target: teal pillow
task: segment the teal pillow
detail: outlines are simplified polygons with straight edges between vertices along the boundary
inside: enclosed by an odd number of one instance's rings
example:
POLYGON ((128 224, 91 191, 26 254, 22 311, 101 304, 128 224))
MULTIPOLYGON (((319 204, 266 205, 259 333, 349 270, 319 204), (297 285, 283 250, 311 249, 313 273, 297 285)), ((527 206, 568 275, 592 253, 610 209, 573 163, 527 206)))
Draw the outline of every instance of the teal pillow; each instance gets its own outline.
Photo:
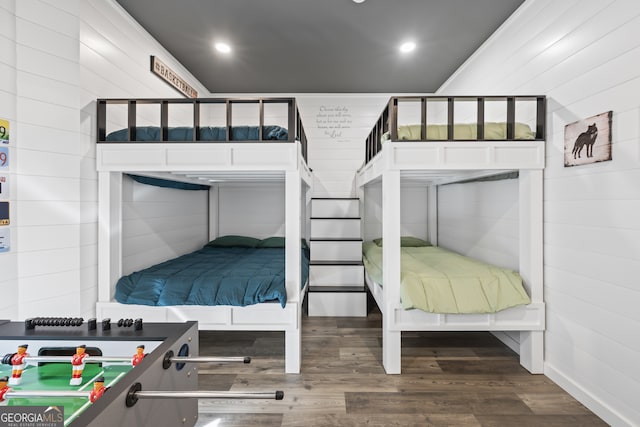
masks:
POLYGON ((215 239, 206 244, 205 246, 214 247, 232 247, 255 248, 260 243, 260 239, 255 238, 246 236, 230 235, 222 236, 215 239))
MULTIPOLYGON (((419 238, 411 236, 401 236, 400 241, 401 239, 401 247, 417 247, 432 246, 429 242, 419 238)), ((382 247, 382 238, 378 238, 373 240, 373 241, 377 246, 382 247)))

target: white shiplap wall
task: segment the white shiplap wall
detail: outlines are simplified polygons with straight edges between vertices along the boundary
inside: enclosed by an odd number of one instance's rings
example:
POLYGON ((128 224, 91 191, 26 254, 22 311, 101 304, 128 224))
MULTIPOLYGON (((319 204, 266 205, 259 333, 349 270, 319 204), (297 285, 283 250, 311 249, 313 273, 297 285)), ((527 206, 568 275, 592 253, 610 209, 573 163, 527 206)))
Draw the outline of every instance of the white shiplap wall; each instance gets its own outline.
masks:
POLYGON ((529 0, 438 92, 445 94, 544 94, 548 97, 547 153, 544 190, 544 270, 547 329, 545 336, 545 373, 561 385, 612 425, 640 425, 638 398, 640 394, 640 341, 638 337, 640 329, 640 282, 636 279, 640 273, 640 151, 640 3, 636 0, 578 0, 569 1, 529 0), (609 110, 613 110, 613 161, 568 168, 563 165, 563 134, 565 125, 609 110))
POLYGON ((122 266, 123 274, 129 274, 154 264, 200 248, 208 241, 208 190, 186 190, 166 188, 138 183, 126 175, 123 179, 123 243, 122 266))
MULTIPOLYGON (((15 43, 16 35, 15 1, 1 1, 0 6, 0 48, 3 54, 0 58, 0 104, 0 117, 9 120, 12 127, 11 132, 14 140, 9 147, 10 162, 8 168, 0 169, 0 173, 9 177, 9 196, 11 225, 2 227, 4 233, 9 232, 11 251, 0 253, 0 292, 2 296, 0 300, 0 313, 2 318, 16 318, 18 313, 18 304, 19 298, 17 253, 15 247, 16 225, 16 214, 15 203, 16 188, 15 169, 13 159, 15 152, 15 138, 18 134, 16 127, 16 76, 17 72, 16 67, 15 43)), ((6 192, 6 183, 5 187, 2 192, 6 192)))
MULTIPOLYGON (((0 116, 12 121, 11 163, 12 199, 11 252, 0 256, 2 302, 0 306, 0 317, 18 319, 33 316, 92 316, 97 295, 97 178, 95 164, 95 99, 99 97, 179 97, 178 93, 149 72, 149 55, 156 55, 190 81, 201 93, 205 90, 169 54, 113 1, 4 0, 0 4, 0 41, 3 51, 0 67, 2 86, 0 90, 0 116)), ((205 203, 201 215, 206 219, 205 203)), ((167 225, 177 222, 174 217, 167 225)))
MULTIPOLYGON (((404 184, 401 188, 401 216, 400 220, 401 228, 401 236, 413 236, 429 240, 427 225, 427 210, 428 198, 427 187, 424 185, 418 185, 404 184)), ((364 188, 363 213, 363 240, 368 241, 382 237, 382 186, 379 182, 368 186, 364 188)))
POLYGON ((16 152, 14 169, 17 184, 16 199, 16 232, 13 238, 17 260, 19 297, 17 303, 17 316, 21 318, 40 315, 81 315, 81 265, 86 259, 82 254, 84 238, 81 220, 83 213, 81 175, 83 161, 80 147, 78 41, 78 11, 76 2, 57 4, 53 1, 28 1, 15 1, 16 104, 15 142, 16 152))
POLYGON ((322 95, 300 95, 296 97, 306 134, 309 142, 308 151, 308 164, 313 170, 314 176, 313 197, 355 197, 355 176, 357 169, 362 166, 364 159, 364 150, 363 143, 379 116, 384 106, 389 99, 389 95, 326 94, 322 95))
POLYGON ((284 183, 241 184, 219 187, 218 202, 218 235, 244 235, 262 239, 272 236, 285 236, 285 192, 284 183))
MULTIPOLYGON (((87 252, 93 257, 83 267, 82 302, 83 310, 92 311, 97 299, 96 273, 97 269, 97 177, 95 169, 95 115, 97 98, 107 98, 182 97, 179 93, 149 71, 150 56, 155 55, 184 78, 201 94, 208 92, 184 68, 114 1, 91 0, 78 2, 80 14, 79 31, 79 66, 81 119, 82 129, 80 144, 84 166, 81 179, 86 189, 84 202, 90 209, 90 215, 85 215, 82 222, 88 231, 87 252)), ((207 240, 207 226, 208 208, 206 191, 186 192, 145 186, 125 180, 123 197, 127 197, 123 212, 123 220, 128 220, 123 225, 123 274, 195 249, 207 240)))
POLYGON ((443 247, 498 266, 515 270, 519 269, 519 222, 518 179, 505 179, 504 180, 445 185, 438 187, 438 245, 443 247))

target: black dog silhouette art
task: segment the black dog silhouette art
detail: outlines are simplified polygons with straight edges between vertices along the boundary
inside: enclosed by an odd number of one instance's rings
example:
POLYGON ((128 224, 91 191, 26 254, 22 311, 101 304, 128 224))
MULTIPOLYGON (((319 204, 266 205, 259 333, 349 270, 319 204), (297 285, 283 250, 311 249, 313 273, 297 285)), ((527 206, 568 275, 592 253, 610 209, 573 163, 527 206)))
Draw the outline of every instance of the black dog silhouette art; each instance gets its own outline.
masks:
POLYGON ((586 146, 586 153, 587 157, 593 157, 593 146, 597 138, 598 130, 595 123, 588 126, 587 131, 580 134, 576 140, 573 148, 572 153, 574 155, 574 159, 581 157, 581 153, 582 149, 586 146))

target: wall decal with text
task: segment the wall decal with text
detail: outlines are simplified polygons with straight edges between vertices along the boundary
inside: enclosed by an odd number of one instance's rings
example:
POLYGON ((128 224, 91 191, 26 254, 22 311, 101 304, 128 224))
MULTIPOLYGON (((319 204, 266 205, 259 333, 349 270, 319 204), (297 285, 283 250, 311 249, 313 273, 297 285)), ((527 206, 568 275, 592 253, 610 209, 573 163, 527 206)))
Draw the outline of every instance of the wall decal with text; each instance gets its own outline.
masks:
POLYGON ((315 118, 317 128, 322 130, 324 135, 332 139, 341 138, 343 129, 350 129, 352 124, 352 117, 347 107, 343 105, 319 105, 315 118))

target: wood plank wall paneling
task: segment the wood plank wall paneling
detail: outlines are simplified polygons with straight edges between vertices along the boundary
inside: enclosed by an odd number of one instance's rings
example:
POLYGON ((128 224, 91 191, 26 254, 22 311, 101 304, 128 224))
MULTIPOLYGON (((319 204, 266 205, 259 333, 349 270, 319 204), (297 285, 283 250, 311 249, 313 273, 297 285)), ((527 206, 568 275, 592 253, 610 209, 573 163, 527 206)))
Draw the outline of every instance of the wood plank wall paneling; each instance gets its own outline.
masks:
POLYGON ((17 187, 14 197, 20 227, 12 236, 12 244, 16 254, 19 294, 16 304, 18 317, 38 315, 44 310, 54 315, 82 315, 79 293, 80 289, 81 249, 79 242, 82 203, 79 183, 82 160, 77 144, 79 139, 78 54, 77 13, 70 13, 48 2, 26 1, 15 3, 15 61, 16 107, 14 121, 11 128, 12 144, 15 149, 14 179, 25 184, 17 187), (37 141, 29 140, 21 144, 23 127, 37 127, 44 131, 40 135, 47 135, 46 130, 63 131, 68 138, 58 147, 55 137, 47 136, 37 141), (59 226, 69 234, 56 247, 41 244, 41 240, 58 233, 59 226), (36 227, 37 233, 19 233, 29 227, 36 227), (65 30, 57 29, 53 22, 63 23, 65 30), (51 276, 60 281, 56 286, 51 286, 51 276), (46 195, 34 190, 33 185, 46 195))
POLYGON ((128 274, 154 264, 200 248, 208 241, 207 231, 208 227, 208 191, 188 191, 141 184, 126 176, 123 181, 123 274, 128 274))
MULTIPOLYGON (((185 69, 114 2, 94 0, 79 2, 60 2, 53 0, 4 1, 0 7, 0 45, 5 53, 0 60, 0 73, 3 83, 0 93, 0 117, 11 120, 11 188, 11 252, 0 256, 2 302, 0 306, 1 317, 18 319, 31 316, 56 315, 92 316, 97 295, 97 176, 95 166, 95 100, 99 97, 179 97, 178 93, 149 72, 149 55, 158 55, 173 68, 189 78, 185 69)), ((174 240, 195 239, 187 244, 178 243, 174 250, 190 251, 196 242, 207 238, 206 203, 198 203, 198 214, 173 214, 172 223, 195 222, 201 230, 187 232, 188 237, 171 236, 174 240)), ((167 256, 167 245, 157 245, 165 236, 161 234, 146 240, 137 235, 136 245, 126 250, 147 253, 144 249, 154 249, 158 260, 167 256)), ((207 93, 195 79, 189 80, 200 93, 207 93)), ((142 261, 150 261, 151 252, 142 261)))
POLYGON ((640 226, 637 220, 640 215, 639 103, 637 95, 640 91, 640 3, 632 0, 582 1, 559 2, 544 0, 529 0, 484 46, 479 49, 439 91, 446 94, 485 93, 542 93, 548 96, 547 163, 544 188, 545 297, 547 304, 547 320, 545 373, 613 425, 639 425, 640 417, 636 396, 640 395, 640 373, 636 362, 640 357, 637 336, 640 320, 636 307, 640 304, 640 282, 636 279, 640 271, 640 226), (613 111, 613 161, 566 168, 563 163, 564 125, 609 110, 613 111))
POLYGON ((221 187, 219 195, 219 235, 246 235, 258 238, 264 238, 272 236, 285 236, 285 195, 283 182, 274 184, 246 185, 238 185, 231 187, 221 187))
POLYGON ((438 194, 438 244, 453 251, 506 268, 517 270, 519 266, 519 227, 518 181, 514 179, 497 181, 447 185, 439 187, 438 194))
MULTIPOLYGON (((9 120, 14 124, 16 116, 16 64, 15 45, 16 41, 15 24, 15 2, 4 2, 0 8, 0 48, 5 53, 0 58, 0 77, 3 83, 0 89, 0 117, 9 120)), ((0 301, 0 313, 2 318, 17 318, 18 314, 19 291, 18 284, 18 259, 15 249, 11 251, 0 254, 0 293, 2 297, 0 301)), ((9 183, 5 184, 4 192, 9 187, 9 201, 15 200, 16 188, 14 176, 15 166, 10 162, 10 170, 1 170, 2 174, 9 177, 9 183)), ((11 247, 15 247, 16 228, 14 219, 16 214, 15 203, 11 202, 10 215, 13 223, 8 226, 3 226, 3 230, 9 230, 11 247)), ((13 154, 12 148, 9 155, 13 154)))
MULTIPOLYGON (((114 2, 91 0, 77 3, 80 17, 78 21, 79 46, 79 80, 81 129, 79 146, 85 155, 81 173, 82 181, 96 189, 97 176, 95 170, 95 102, 96 98, 121 97, 182 97, 179 93, 149 71, 150 55, 157 55, 168 65, 178 72, 201 94, 207 94, 205 88, 180 64, 114 2)), ((147 189, 136 194, 149 194, 151 198, 136 200, 136 206, 140 208, 152 205, 163 207, 161 213, 139 210, 135 219, 128 217, 129 222, 122 226, 132 232, 125 237, 123 244, 123 270, 134 270, 171 257, 192 251, 207 240, 208 216, 207 192, 203 191, 188 195, 165 189, 151 191, 147 189), (189 209, 177 210, 172 207, 183 203, 189 209), (175 196, 180 203, 171 203, 170 199, 175 196)), ((83 287, 81 298, 83 310, 92 313, 97 296, 96 278, 97 260, 89 258, 80 271, 83 287)), ((97 254, 97 239, 93 239, 86 247, 89 252, 97 254)), ((97 214, 93 218, 82 220, 91 228, 92 238, 97 214)), ((89 203, 96 206, 97 196, 86 194, 89 203)))
MULTIPOLYGON (((401 235, 406 235, 418 237, 428 240, 427 218, 426 214, 427 200, 427 190, 425 186, 418 186, 404 185, 401 189, 401 235)), ((365 242, 382 236, 382 209, 381 205, 382 195, 382 189, 380 183, 365 187, 363 214, 364 219, 363 224, 363 234, 365 242)))
POLYGON ((303 95, 296 97, 309 143, 308 163, 314 172, 313 197, 353 197, 357 194, 354 183, 355 173, 364 162, 364 149, 363 142, 374 125, 389 97, 385 95, 371 94, 328 95, 303 95))

